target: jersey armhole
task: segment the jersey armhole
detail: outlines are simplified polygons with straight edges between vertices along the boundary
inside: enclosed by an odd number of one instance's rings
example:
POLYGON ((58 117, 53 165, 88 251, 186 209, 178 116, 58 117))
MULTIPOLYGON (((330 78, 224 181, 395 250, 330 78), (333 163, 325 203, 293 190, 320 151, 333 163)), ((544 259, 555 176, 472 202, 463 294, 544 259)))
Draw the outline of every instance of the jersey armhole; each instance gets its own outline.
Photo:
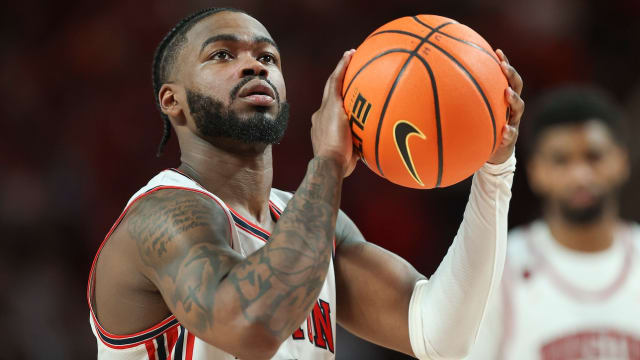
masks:
POLYGON ((96 331, 97 337, 107 346, 111 348, 120 349, 134 347, 161 335, 179 324, 174 315, 168 317, 157 324, 147 329, 132 334, 118 335, 109 332, 102 327, 99 322, 93 308, 95 284, 95 269, 99 255, 110 237, 122 221, 130 208, 141 199, 159 190, 184 190, 199 193, 208 197, 216 202, 223 210, 227 218, 227 222, 229 226, 230 242, 230 247, 233 248, 233 233, 232 220, 228 210, 222 201, 202 190, 179 186, 156 186, 139 195, 129 202, 107 234, 98 249, 92 263, 87 286, 87 300, 90 312, 91 321, 96 331))

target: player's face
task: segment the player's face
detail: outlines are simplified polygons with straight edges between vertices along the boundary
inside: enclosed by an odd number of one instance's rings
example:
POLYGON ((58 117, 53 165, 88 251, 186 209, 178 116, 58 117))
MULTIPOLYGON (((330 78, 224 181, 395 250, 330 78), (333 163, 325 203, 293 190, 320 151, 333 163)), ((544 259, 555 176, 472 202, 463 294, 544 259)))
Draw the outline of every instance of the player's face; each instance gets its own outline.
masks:
POLYGON ((243 13, 221 12, 199 21, 187 34, 188 41, 180 57, 179 77, 184 89, 191 119, 201 135, 212 137, 228 137, 248 143, 255 142, 273 143, 278 141, 284 132, 288 116, 288 106, 286 102, 286 93, 278 48, 265 28, 257 20, 243 13))
POLYGON ((598 219, 607 205, 614 204, 616 192, 628 176, 627 153, 615 142, 606 126, 595 120, 581 124, 571 125, 559 125, 548 129, 541 136, 534 154, 528 166, 529 179, 533 190, 543 197, 547 207, 551 207, 570 221, 578 223, 587 223, 598 219))

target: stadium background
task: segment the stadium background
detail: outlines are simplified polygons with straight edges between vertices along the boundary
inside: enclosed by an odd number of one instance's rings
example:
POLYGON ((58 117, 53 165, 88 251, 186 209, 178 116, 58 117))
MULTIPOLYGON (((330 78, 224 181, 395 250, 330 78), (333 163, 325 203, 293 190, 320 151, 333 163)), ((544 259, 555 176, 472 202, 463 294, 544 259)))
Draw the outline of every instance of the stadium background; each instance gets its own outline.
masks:
MULTIPOLYGON (((88 270, 97 247, 129 197, 158 171, 178 164, 178 148, 174 137, 162 158, 154 157, 162 126, 153 101, 149 70, 155 46, 175 22, 195 10, 212 6, 232 6, 246 10, 266 25, 281 48, 286 82, 292 110, 289 130, 282 143, 274 148, 275 187, 292 190, 298 186, 312 153, 309 136, 310 116, 319 107, 324 83, 344 50, 357 46, 371 31, 386 22, 402 16, 426 13, 448 16, 474 28, 495 47, 503 48, 526 82, 523 97, 530 107, 542 90, 567 82, 591 82, 609 89, 629 111, 631 138, 636 139, 640 114, 640 72, 637 67, 640 54, 640 0, 585 1, 575 0, 460 0, 404 1, 358 0, 270 1, 129 1, 87 2, 26 0, 5 5, 0 15, 1 42, 0 59, 2 138, 0 148, 0 359, 95 359, 95 341, 89 328, 85 289, 88 270)), ((420 272, 430 275, 436 268, 457 229, 468 194, 469 180, 450 188, 430 191, 407 190, 391 185, 361 165, 344 184, 342 207, 354 219, 368 240, 406 257, 420 272)), ((528 190, 521 161, 515 180, 510 227, 531 220, 536 214, 535 199, 528 190)), ((405 357, 359 343, 341 331, 337 340, 338 359, 400 359, 405 357)), ((623 195, 623 216, 640 220, 639 178, 636 170, 623 195)))

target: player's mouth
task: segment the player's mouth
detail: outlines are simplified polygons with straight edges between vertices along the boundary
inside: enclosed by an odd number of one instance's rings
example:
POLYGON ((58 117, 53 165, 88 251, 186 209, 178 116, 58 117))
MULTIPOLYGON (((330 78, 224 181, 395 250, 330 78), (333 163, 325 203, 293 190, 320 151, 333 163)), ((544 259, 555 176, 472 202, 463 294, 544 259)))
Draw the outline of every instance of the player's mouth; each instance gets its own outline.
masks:
POLYGON ((569 199, 569 203, 571 206, 579 208, 593 205, 598 199, 598 196, 595 192, 586 190, 577 190, 572 193, 569 199))
POLYGON ((238 97, 244 101, 248 102, 253 105, 260 106, 269 106, 275 104, 276 100, 276 97, 272 88, 265 82, 261 80, 256 81, 252 81, 243 86, 239 92, 238 97))

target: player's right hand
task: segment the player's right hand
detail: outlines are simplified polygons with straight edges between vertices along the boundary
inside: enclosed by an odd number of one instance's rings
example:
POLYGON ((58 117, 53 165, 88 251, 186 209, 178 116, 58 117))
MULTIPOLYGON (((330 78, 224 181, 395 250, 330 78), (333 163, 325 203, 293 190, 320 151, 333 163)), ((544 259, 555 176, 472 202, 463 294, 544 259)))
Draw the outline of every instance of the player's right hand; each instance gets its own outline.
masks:
POLYGON ((346 113, 343 106, 343 99, 341 94, 344 77, 347 67, 355 50, 350 50, 345 53, 326 83, 321 106, 312 116, 312 121, 311 136, 314 154, 317 157, 328 157, 336 160, 342 168, 344 177, 348 176, 354 169, 358 159, 357 153, 353 151, 353 145, 350 127, 346 113))

